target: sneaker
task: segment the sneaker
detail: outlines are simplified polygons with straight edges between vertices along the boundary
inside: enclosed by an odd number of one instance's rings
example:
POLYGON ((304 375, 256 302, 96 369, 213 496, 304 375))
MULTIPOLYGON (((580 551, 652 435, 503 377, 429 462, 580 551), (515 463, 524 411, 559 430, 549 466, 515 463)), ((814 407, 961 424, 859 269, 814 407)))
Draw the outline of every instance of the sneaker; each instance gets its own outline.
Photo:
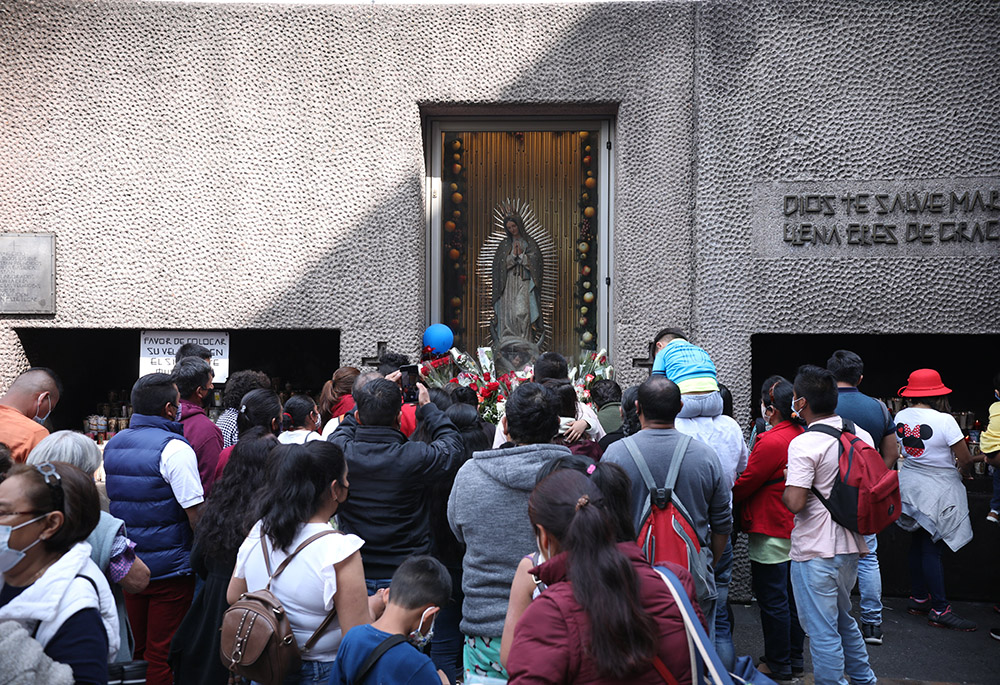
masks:
MULTIPOLYGON (((765 670, 758 668, 762 673, 768 675, 773 679, 778 680, 772 672, 771 672, 764 655, 759 658, 759 665, 764 667, 765 670)), ((791 672, 790 679, 800 678, 804 676, 805 673, 803 665, 797 666, 791 666, 791 672)))
POLYGON ((1000 512, 995 510, 991 510, 986 517, 986 521, 991 523, 1000 525, 1000 512))
POLYGON ((991 628, 989 632, 991 637, 996 640, 1000 641, 1000 628, 991 628))
POLYGON ((918 599, 912 596, 910 596, 908 600, 907 609, 908 613, 914 615, 926 615, 929 613, 931 606, 929 597, 922 599, 918 599))
POLYGON ((883 634, 880 625, 865 623, 861 623, 861 630, 864 640, 867 644, 880 645, 883 643, 883 634))
POLYGON ((929 613, 928 619, 930 624, 936 627, 940 627, 947 628, 964 632, 972 632, 977 630, 977 624, 970 620, 961 618, 953 613, 950 604, 944 611, 940 612, 932 609, 929 613))

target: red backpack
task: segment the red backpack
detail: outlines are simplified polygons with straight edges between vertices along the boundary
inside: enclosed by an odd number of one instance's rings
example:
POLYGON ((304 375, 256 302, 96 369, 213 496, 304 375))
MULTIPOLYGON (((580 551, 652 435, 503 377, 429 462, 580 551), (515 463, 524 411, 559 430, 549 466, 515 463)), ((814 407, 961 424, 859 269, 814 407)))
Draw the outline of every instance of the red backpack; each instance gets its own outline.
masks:
POLYGON ((839 446, 839 477, 835 479, 829 498, 822 497, 814 485, 811 490, 829 511, 834 521, 847 529, 865 535, 879 533, 900 517, 901 509, 898 472, 887 468, 879 452, 856 435, 853 422, 843 419, 843 431, 824 424, 813 424, 806 430, 824 433, 836 439, 839 446))
POLYGON ((658 487, 638 446, 630 435, 623 440, 649 492, 643 505, 637 541, 649 562, 655 566, 662 566, 666 561, 676 564, 692 573, 699 603, 715 600, 716 595, 714 577, 711 567, 711 549, 702 546, 685 507, 674 490, 685 452, 691 441, 691 436, 683 435, 675 448, 663 487, 658 487))

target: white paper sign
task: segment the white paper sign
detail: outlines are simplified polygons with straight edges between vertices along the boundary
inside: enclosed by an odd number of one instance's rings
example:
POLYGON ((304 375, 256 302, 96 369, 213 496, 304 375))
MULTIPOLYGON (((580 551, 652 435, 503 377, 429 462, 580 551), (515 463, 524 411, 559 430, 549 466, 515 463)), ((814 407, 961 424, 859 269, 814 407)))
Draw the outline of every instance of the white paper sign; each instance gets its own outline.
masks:
POLYGON ((143 376, 155 372, 170 372, 175 364, 175 354, 182 345, 189 343, 196 343, 209 349, 212 354, 211 364, 215 374, 213 383, 224 383, 229 375, 229 349, 230 341, 228 332, 200 331, 142 331, 140 342, 140 358, 139 375, 143 376))

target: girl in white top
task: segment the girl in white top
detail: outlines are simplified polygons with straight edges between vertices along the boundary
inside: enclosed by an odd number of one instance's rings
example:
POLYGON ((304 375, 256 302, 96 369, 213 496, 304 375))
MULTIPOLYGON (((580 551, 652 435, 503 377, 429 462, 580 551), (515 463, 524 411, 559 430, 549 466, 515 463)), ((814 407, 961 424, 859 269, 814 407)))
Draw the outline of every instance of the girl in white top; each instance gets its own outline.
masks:
MULTIPOLYGON (((264 499, 261 520, 256 523, 237 553, 237 563, 226 595, 231 605, 246 591, 263 589, 268 581, 261 541, 263 532, 272 570, 276 568, 302 541, 318 532, 333 529, 329 522, 348 495, 349 484, 346 461, 340 448, 325 441, 315 441, 302 446, 290 446, 276 468, 272 485, 264 499)), ((368 600, 360 549, 365 542, 354 535, 333 534, 321 537, 303 549, 271 585, 271 590, 284 606, 300 649, 332 609, 336 608, 336 617, 311 650, 302 654, 302 673, 290 675, 285 684, 304 682, 326 682, 343 634, 356 625, 370 623, 384 607, 381 594, 368 600)))
POLYGON ((941 556, 946 547, 955 552, 972 539, 966 490, 955 464, 967 472, 973 461, 960 428, 949 412, 947 397, 952 391, 944 385, 937 370, 919 369, 910 374, 907 385, 900 389, 899 396, 909 399, 908 406, 895 416, 896 433, 903 457, 899 467, 899 478, 902 512, 897 525, 913 533, 909 558, 912 587, 908 610, 911 614, 927 614, 931 625, 969 632, 977 629, 975 623, 954 614, 945 596, 941 556))
POLYGON ((283 444, 303 444, 307 442, 324 439, 318 431, 320 424, 320 414, 316 404, 309 395, 300 394, 291 396, 284 405, 282 417, 282 430, 277 439, 283 444))

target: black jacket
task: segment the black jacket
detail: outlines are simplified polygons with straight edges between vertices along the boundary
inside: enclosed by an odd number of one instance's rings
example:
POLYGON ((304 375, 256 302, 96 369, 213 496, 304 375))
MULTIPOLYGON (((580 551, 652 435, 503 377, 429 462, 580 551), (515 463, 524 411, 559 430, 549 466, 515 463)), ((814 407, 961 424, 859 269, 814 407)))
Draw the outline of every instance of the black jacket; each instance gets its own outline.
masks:
POLYGON ((435 404, 428 404, 417 408, 417 420, 425 424, 432 440, 430 444, 408 441, 400 431, 388 427, 359 425, 353 413, 346 415, 337 429, 328 439, 344 451, 348 466, 349 498, 338 510, 339 527, 345 532, 356 534, 366 542, 361 551, 367 580, 390 579, 396 568, 410 555, 431 553, 431 541, 427 489, 433 481, 454 473, 462 461, 464 447, 456 427, 435 404))

